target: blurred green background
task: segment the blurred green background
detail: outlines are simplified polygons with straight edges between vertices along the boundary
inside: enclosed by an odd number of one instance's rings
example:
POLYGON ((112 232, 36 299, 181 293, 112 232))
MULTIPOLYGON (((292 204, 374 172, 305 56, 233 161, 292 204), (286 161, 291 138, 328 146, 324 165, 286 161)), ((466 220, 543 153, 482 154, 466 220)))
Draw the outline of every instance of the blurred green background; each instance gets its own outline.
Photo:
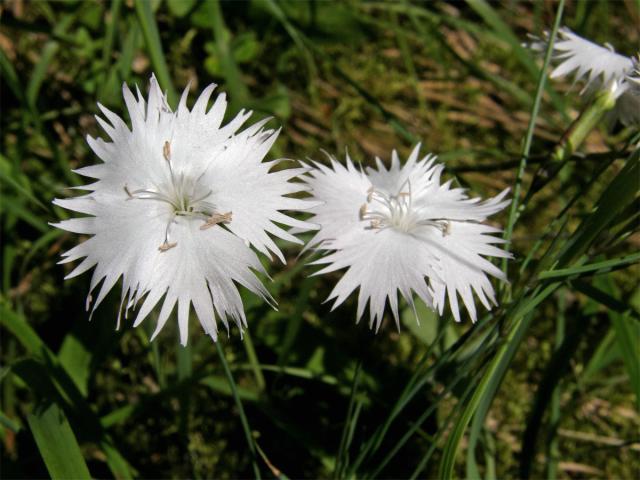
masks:
MULTIPOLYGON (((436 477, 453 453, 455 477, 518 478, 529 472, 537 478, 637 478, 640 473, 639 338, 637 157, 630 156, 634 131, 618 128, 593 130, 577 155, 558 161, 549 155, 586 102, 568 82, 547 82, 523 186, 523 212, 513 234, 510 290, 501 307, 475 325, 438 318, 419 305, 420 326, 406 309, 400 333, 388 317, 377 336, 355 321, 354 297, 334 312, 323 302, 338 276, 311 277, 297 246, 283 243, 288 263, 267 265, 274 281, 266 286, 280 304, 277 312, 243 291, 250 336, 242 341, 236 331, 220 338, 247 416, 240 414, 212 342, 193 321, 188 348, 179 347, 176 323, 170 321, 154 343, 148 342, 154 321, 132 330, 130 320, 115 332, 119 292, 112 292, 89 323, 84 307, 90 276, 63 281, 71 266, 55 264, 79 239, 47 224, 70 215, 50 203, 84 181, 70 170, 97 162, 83 138, 102 134, 94 118, 97 100, 125 117, 120 85, 137 84, 145 92, 152 71, 172 97, 192 81, 191 100, 211 81, 231 96, 230 116, 242 107, 254 110, 252 121, 273 115, 270 125, 284 127, 271 156, 325 161, 321 148, 343 159, 344 151, 366 166, 377 154, 387 162, 394 147, 405 157, 417 141, 447 164, 447 172, 475 195, 490 196, 514 184, 542 63, 520 44, 553 25, 557 2, 450 2, 278 1, 4 1, 0 4, 2 273, 1 308, 1 477, 6 478, 88 476, 126 478, 241 478, 254 476, 292 478, 436 477), (240 424, 247 418, 257 450, 253 456, 240 424), (450 440, 465 423, 457 457, 450 440)), ((567 1, 562 24, 599 43, 609 42, 627 56, 637 53, 640 18, 638 1, 567 1)), ((491 220, 506 225, 507 211, 491 220)))

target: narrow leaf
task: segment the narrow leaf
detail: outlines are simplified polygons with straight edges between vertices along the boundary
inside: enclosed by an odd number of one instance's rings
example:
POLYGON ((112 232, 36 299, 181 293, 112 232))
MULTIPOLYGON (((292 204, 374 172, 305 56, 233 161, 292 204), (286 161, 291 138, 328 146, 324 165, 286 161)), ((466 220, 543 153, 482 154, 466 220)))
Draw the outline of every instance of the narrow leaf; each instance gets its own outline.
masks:
POLYGON ((30 428, 48 471, 53 479, 90 479, 91 476, 84 460, 75 436, 62 409, 55 403, 50 403, 44 408, 38 408, 35 412, 28 415, 28 421, 30 428))

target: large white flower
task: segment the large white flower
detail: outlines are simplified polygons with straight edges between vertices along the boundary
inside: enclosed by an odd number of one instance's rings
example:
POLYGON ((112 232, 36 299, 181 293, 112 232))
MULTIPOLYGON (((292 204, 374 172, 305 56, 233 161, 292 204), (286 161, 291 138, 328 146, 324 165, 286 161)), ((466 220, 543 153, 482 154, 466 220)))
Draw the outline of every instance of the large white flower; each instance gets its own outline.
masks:
POLYGON ((451 187, 451 181, 441 184, 440 179, 444 166, 435 162, 436 156, 428 155, 419 160, 419 144, 402 167, 394 150, 390 168, 386 170, 380 159, 376 159, 377 168, 357 169, 347 154, 346 167, 331 158, 331 168, 315 162, 316 168, 303 178, 311 186, 314 199, 323 203, 310 209, 315 216, 310 220, 319 225, 320 229, 308 245, 328 254, 311 263, 326 266, 315 274, 322 274, 346 268, 346 272, 338 282, 327 300, 335 299, 333 309, 341 304, 359 286, 357 320, 361 318, 369 302, 370 326, 380 327, 387 299, 397 324, 399 319, 397 291, 413 307, 413 293, 442 315, 446 296, 455 319, 460 322, 458 299, 460 295, 473 322, 477 318, 473 291, 488 310, 496 302, 493 288, 487 274, 505 280, 504 273, 482 256, 510 257, 509 253, 493 245, 505 242, 500 237, 491 236, 501 230, 481 223, 489 216, 503 209, 510 202, 504 199, 508 190, 487 201, 467 197, 463 189, 451 187))
POLYGON ((284 261, 282 253, 269 235, 300 243, 296 238, 275 223, 300 227, 309 227, 280 211, 307 208, 310 203, 286 196, 308 188, 303 183, 289 181, 305 170, 300 168, 270 171, 281 160, 262 162, 280 132, 262 129, 266 120, 238 131, 252 113, 243 111, 225 125, 221 126, 226 107, 225 95, 220 93, 211 108, 207 107, 215 85, 208 85, 190 111, 187 106, 188 86, 176 111, 172 111, 156 80, 152 75, 147 103, 137 90, 137 99, 125 84, 122 90, 132 125, 131 130, 120 117, 98 104, 106 119, 95 117, 112 141, 87 137, 87 142, 103 163, 78 169, 77 173, 98 180, 83 187, 89 194, 73 198, 53 200, 56 205, 88 216, 61 221, 55 227, 92 237, 63 254, 63 263, 84 259, 66 278, 74 277, 94 267, 86 309, 92 304, 92 293, 101 283, 92 312, 121 277, 123 282, 121 312, 142 302, 133 326, 139 325, 158 303, 162 304, 153 338, 163 328, 176 304, 181 343, 187 344, 189 315, 191 303, 206 333, 217 340, 216 314, 229 330, 228 316, 236 322, 241 332, 246 323, 242 302, 236 284, 240 284, 270 302, 271 297, 253 271, 265 272, 251 246, 270 257, 270 251, 284 261))
MULTIPOLYGON (((617 99, 613 114, 614 119, 618 119, 625 125, 640 124, 640 98, 632 94, 628 77, 633 72, 638 60, 616 53, 611 45, 600 46, 573 33, 570 29, 564 27, 559 29, 556 41, 554 42, 552 59, 557 65, 550 75, 552 79, 574 74, 574 81, 585 80, 585 86, 582 92, 592 92, 607 89, 613 92, 617 99)), ((546 31, 542 40, 536 39, 528 46, 538 53, 545 53, 549 35, 546 31)))

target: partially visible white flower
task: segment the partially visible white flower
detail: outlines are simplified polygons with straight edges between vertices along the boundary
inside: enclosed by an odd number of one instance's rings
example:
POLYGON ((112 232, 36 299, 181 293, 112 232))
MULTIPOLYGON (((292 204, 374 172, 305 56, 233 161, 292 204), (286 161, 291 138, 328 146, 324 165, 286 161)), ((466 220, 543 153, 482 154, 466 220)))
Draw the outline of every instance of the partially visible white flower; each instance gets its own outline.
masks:
POLYGON ((487 309, 496 304, 494 290, 487 274, 506 281, 503 272, 482 256, 510 258, 511 254, 493 245, 504 243, 503 238, 492 236, 501 230, 481 223, 510 203, 505 197, 508 190, 487 201, 468 197, 463 189, 451 187, 451 180, 441 184, 440 179, 444 166, 435 162, 436 156, 428 155, 419 160, 419 144, 413 151, 404 166, 400 166, 398 155, 394 150, 390 169, 386 169, 380 159, 376 159, 377 168, 357 169, 347 154, 346 167, 331 157, 331 168, 317 163, 316 168, 303 178, 311 187, 314 199, 323 203, 310 209, 314 215, 311 220, 321 228, 306 247, 313 247, 327 254, 311 264, 327 265, 315 274, 323 274, 347 268, 327 300, 335 300, 333 308, 343 303, 355 289, 359 288, 357 315, 358 322, 369 302, 370 326, 379 329, 387 300, 397 325, 399 321, 397 290, 412 307, 414 293, 427 305, 443 314, 446 295, 455 320, 460 321, 458 299, 460 295, 472 321, 477 318, 473 292, 487 309))
POLYGON ((305 184, 288 182, 305 170, 300 168, 269 172, 281 160, 262 162, 280 131, 262 130, 266 120, 239 131, 251 113, 243 111, 222 127, 226 104, 225 94, 219 94, 211 108, 207 107, 215 85, 208 85, 190 111, 187 106, 188 86, 176 111, 172 111, 154 76, 151 76, 148 103, 137 90, 137 99, 124 84, 123 93, 132 126, 131 130, 119 116, 99 104, 105 118, 95 117, 111 141, 87 137, 87 142, 103 163, 78 169, 77 173, 98 180, 81 188, 90 193, 74 198, 53 200, 56 205, 88 216, 60 221, 55 227, 92 237, 65 253, 61 263, 84 259, 66 278, 74 277, 94 267, 86 309, 93 302, 92 313, 120 278, 123 282, 120 312, 142 303, 133 325, 138 326, 158 303, 162 305, 153 339, 164 326, 176 304, 181 343, 187 344, 189 315, 191 303, 206 333, 217 340, 216 314, 228 330, 228 316, 235 321, 241 331, 247 325, 242 303, 236 284, 240 284, 269 302, 272 298, 254 272, 266 273, 250 245, 270 257, 270 251, 284 261, 282 253, 268 234, 297 243, 302 243, 275 223, 300 227, 309 226, 284 214, 283 210, 305 209, 309 203, 286 196, 306 189, 305 184), (100 285, 97 296, 94 300, 91 293, 100 285))
POLYGON ((633 59, 635 63, 633 71, 627 75, 626 79, 630 86, 630 90, 631 94, 637 97, 640 97, 640 55, 633 59))
MULTIPOLYGON (((570 29, 564 27, 559 29, 553 48, 553 54, 552 61, 557 64, 549 77, 558 78, 574 73, 574 82, 585 80, 585 86, 581 93, 605 90, 610 90, 617 99, 613 114, 614 120, 618 119, 625 125, 640 124, 640 98, 631 94, 629 90, 630 84, 627 77, 632 74, 637 64, 637 59, 616 53, 611 45, 600 46, 573 33, 570 29)), ((546 51, 549 33, 545 32, 543 39, 536 39, 528 46, 533 50, 542 54, 546 51)))

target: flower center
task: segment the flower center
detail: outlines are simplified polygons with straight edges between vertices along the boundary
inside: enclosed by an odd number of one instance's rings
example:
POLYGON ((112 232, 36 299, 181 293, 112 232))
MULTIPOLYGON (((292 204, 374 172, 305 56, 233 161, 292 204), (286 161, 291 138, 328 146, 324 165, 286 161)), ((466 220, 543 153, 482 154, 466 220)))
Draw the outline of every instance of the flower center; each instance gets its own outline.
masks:
POLYGON ((420 214, 413 206, 410 182, 407 180, 396 195, 391 195, 371 186, 367 192, 366 202, 360 208, 359 214, 360 220, 369 222, 368 229, 379 231, 388 228, 393 228, 399 231, 407 233, 420 226, 432 226, 440 230, 443 236, 449 234, 450 224, 447 219, 431 219, 421 218, 420 214))
POLYGON ((129 200, 151 200, 168 204, 171 208, 171 214, 167 223, 164 241, 158 248, 162 253, 176 246, 177 242, 169 242, 170 228, 177 217, 198 218, 205 221, 200 227, 201 231, 207 229, 219 223, 229 223, 232 219, 232 212, 220 213, 216 211, 214 204, 208 200, 212 194, 211 190, 205 188, 200 182, 201 176, 195 179, 186 177, 182 174, 176 175, 173 170, 170 159, 171 155, 170 142, 166 141, 163 147, 163 156, 167 163, 170 175, 170 181, 151 189, 143 188, 134 190, 130 190, 126 184, 124 188, 129 200))

